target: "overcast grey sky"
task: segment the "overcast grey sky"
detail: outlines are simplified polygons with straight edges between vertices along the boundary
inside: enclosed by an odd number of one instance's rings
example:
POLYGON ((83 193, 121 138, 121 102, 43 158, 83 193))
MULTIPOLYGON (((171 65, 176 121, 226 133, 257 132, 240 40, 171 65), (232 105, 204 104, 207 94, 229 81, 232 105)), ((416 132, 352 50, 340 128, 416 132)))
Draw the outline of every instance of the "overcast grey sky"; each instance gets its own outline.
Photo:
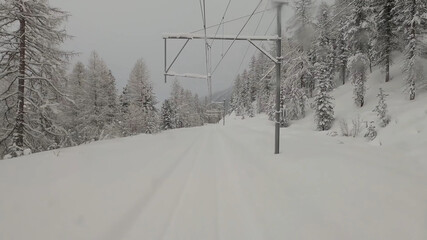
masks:
MULTIPOLYGON (((169 96, 170 86, 174 79, 170 77, 168 84, 164 84, 163 69, 164 43, 162 37, 162 33, 189 32, 202 28, 202 21, 199 0, 78 0, 50 0, 51 5, 68 11, 71 15, 66 27, 69 34, 75 37, 67 42, 64 48, 81 53, 73 62, 79 60, 87 64, 89 53, 94 50, 100 54, 112 71, 117 80, 117 86, 120 92, 128 79, 129 74, 134 64, 138 58, 143 58, 149 69, 156 94, 160 101, 169 96)), ((247 42, 236 42, 222 63, 213 77, 213 92, 222 90, 231 86, 248 44, 247 42)), ((189 72, 205 74, 204 46, 202 40, 192 40, 188 45, 172 70, 179 73, 189 72)), ((260 0, 232 0, 225 20, 231 19, 249 14, 255 9, 260 0)), ((207 26, 219 23, 229 0, 206 0, 207 10, 207 26)), ((185 79, 180 78, 180 82, 186 87, 202 96, 207 95, 207 85, 205 80, 185 79)), ((270 11, 264 15, 257 35, 263 35, 274 17, 274 11, 270 11)), ((225 34, 236 34, 245 23, 245 19, 231 24, 225 24, 225 34)), ((223 48, 222 41, 215 41, 213 48, 212 66, 216 66, 223 48)), ((261 16, 260 14, 253 17, 241 35, 252 35, 261 16)), ((171 40, 168 47, 169 63, 183 42, 176 40, 171 40)), ((246 66, 255 49, 251 47, 241 70, 246 66)), ((271 0, 264 0, 258 10, 262 10, 271 5, 271 0)), ((284 13, 284 19, 288 18, 291 13, 289 7, 285 7, 284 13)), ((270 34, 275 34, 275 22, 270 30, 270 34)), ((224 42, 224 50, 228 47, 231 42, 224 42)), ((215 33, 215 27, 210 33, 215 33)))

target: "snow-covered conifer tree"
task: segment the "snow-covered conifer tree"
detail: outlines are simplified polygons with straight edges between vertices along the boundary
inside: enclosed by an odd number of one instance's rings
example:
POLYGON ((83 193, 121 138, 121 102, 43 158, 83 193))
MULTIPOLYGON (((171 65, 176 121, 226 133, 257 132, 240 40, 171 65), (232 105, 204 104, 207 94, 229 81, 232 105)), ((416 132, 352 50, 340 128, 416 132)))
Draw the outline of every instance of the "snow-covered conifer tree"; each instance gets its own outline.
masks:
POLYGON ((243 102, 244 114, 244 116, 254 117, 254 111, 252 103, 252 81, 249 72, 245 69, 241 76, 243 83, 243 87, 240 92, 241 98, 243 102))
POLYGON ((427 32, 427 2, 424 0, 396 0, 396 5, 393 10, 401 30, 404 36, 405 50, 405 62, 403 69, 405 76, 406 85, 410 100, 415 100, 417 85, 425 84, 426 80, 423 73, 423 67, 420 61, 420 57, 423 51, 426 51, 425 41, 425 37, 427 32))
POLYGON ((161 129, 164 130, 175 129, 173 121, 174 117, 174 112, 171 105, 169 100, 165 100, 163 103, 161 110, 161 129))
POLYGON ((16 0, 5 0, 0 2, 0 79, 8 82, 8 86, 0 96, 0 100, 7 105, 6 112, 2 114, 7 124, 0 132, 0 143, 6 143, 10 148, 9 152, 13 157, 21 154, 24 148, 29 148, 33 151, 40 151, 63 145, 64 138, 66 131, 62 127, 57 118, 60 109, 59 104, 64 95, 64 91, 60 88, 65 85, 65 68, 70 53, 63 51, 59 47, 68 37, 62 26, 68 15, 64 11, 50 6, 47 0, 32 1, 16 0))
POLYGON ((263 53, 259 53, 256 64, 256 69, 255 71, 259 77, 259 78, 256 83, 257 89, 258 89, 256 97, 257 107, 258 114, 259 113, 264 112, 268 112, 268 105, 269 97, 271 93, 272 89, 272 85, 271 80, 272 79, 271 74, 263 79, 262 79, 267 73, 273 64, 271 62, 263 53))
POLYGON ((156 100, 151 82, 149 80, 149 74, 146 66, 142 59, 138 59, 130 74, 127 86, 130 111, 129 110, 128 117, 129 125, 131 125, 131 130, 130 135, 141 133, 154 133, 158 131, 159 127, 159 120, 157 114, 156 107, 155 109, 156 100))
POLYGON ((315 71, 314 78, 316 82, 316 89, 317 91, 314 102, 316 125, 317 123, 317 129, 322 131, 331 129, 334 118, 334 114, 332 101, 333 99, 329 94, 333 87, 334 61, 333 55, 334 55, 331 36, 329 16, 328 6, 324 3, 322 3, 319 9, 318 25, 319 33, 315 43, 317 54, 316 63, 314 67, 315 71))
POLYGON ((339 72, 340 79, 343 85, 346 83, 347 75, 347 65, 349 54, 348 47, 346 39, 347 26, 347 22, 350 14, 349 13, 351 9, 349 6, 349 0, 336 0, 334 6, 333 10, 334 16, 334 21, 331 22, 335 26, 333 29, 334 32, 333 35, 335 41, 335 45, 334 50, 335 48, 336 67, 339 72))
POLYGON ((389 82, 390 78, 390 66, 392 63, 391 54, 393 50, 397 49, 396 23, 393 17, 393 9, 395 6, 395 0, 378 0, 373 2, 373 6, 375 10, 376 14, 374 20, 376 23, 376 37, 374 46, 374 50, 376 54, 375 58, 376 58, 378 63, 385 69, 386 74, 385 78, 385 82, 389 82))
POLYGON ((388 125, 390 121, 390 116, 388 115, 388 111, 387 107, 386 98, 388 95, 389 94, 385 94, 382 88, 379 89, 379 94, 377 95, 378 99, 378 103, 374 110, 372 111, 376 112, 379 119, 379 125, 382 127, 384 127, 388 125))
POLYGON ((67 84, 67 93, 68 97, 73 101, 71 102, 67 101, 63 103, 64 108, 65 106, 64 115, 61 120, 69 133, 70 140, 72 141, 70 145, 77 145, 81 143, 81 129, 84 122, 84 109, 88 103, 88 99, 86 90, 88 86, 87 79, 87 73, 86 68, 83 63, 77 62, 74 67, 68 79, 67 84))
POLYGON ((290 120, 296 120, 305 117, 305 111, 307 96, 305 87, 302 84, 301 79, 305 77, 313 78, 313 67, 303 52, 297 52, 291 57, 294 58, 290 61, 289 66, 284 66, 287 70, 282 81, 282 85, 281 96, 284 98, 283 101, 286 106, 287 115, 290 120))
POLYGON ((175 81, 172 86, 171 96, 168 101, 173 113, 171 119, 172 124, 171 125, 175 128, 190 127, 199 126, 203 125, 204 121, 205 113, 205 109, 200 103, 198 96, 193 96, 190 90, 184 90, 177 80, 175 81))
POLYGON ((315 85, 313 77, 313 71, 312 56, 313 52, 312 45, 314 37, 313 31, 312 16, 313 9, 314 9, 312 0, 294 0, 293 5, 295 12, 294 16, 290 19, 290 25, 289 29, 293 30, 294 47, 299 51, 296 58, 291 62, 300 68, 300 80, 300 87, 306 91, 306 96, 312 97, 313 90, 315 85))
POLYGON ((330 89, 332 89, 332 79, 330 74, 330 70, 327 65, 324 64, 324 62, 318 62, 315 66, 316 69, 315 78, 317 82, 317 86, 316 87, 317 91, 314 102, 315 112, 315 120, 317 125, 317 129, 322 131, 330 129, 334 120, 334 107, 332 102, 333 98, 329 94, 330 89))
MULTIPOLYGON (((325 75, 328 80, 330 87, 327 91, 331 91, 333 87, 333 81, 335 69, 334 45, 334 41, 331 26, 331 20, 330 16, 329 7, 326 3, 322 3, 319 8, 319 11, 317 25, 318 34, 314 44, 316 51, 316 61, 321 66, 327 70, 326 72, 321 71, 321 76, 325 75)), ((314 66, 314 77, 316 84, 318 79, 323 78, 319 76, 318 66, 314 66)))
POLYGON ((235 80, 234 82, 232 98, 232 104, 231 102, 232 109, 234 109, 237 116, 243 116, 244 114, 244 98, 242 98, 242 94, 244 87, 244 82, 241 76, 239 75, 238 75, 235 80))
POLYGON ((350 14, 347 26, 346 38, 349 49, 352 55, 349 59, 348 64, 350 79, 354 86, 354 96, 355 104, 360 107, 364 107, 364 101, 366 89, 367 71, 370 63, 367 54, 369 50, 369 32, 368 25, 369 27, 368 18, 369 6, 367 0, 356 0, 350 14))
POLYGON ((355 103, 359 107, 363 107, 365 102, 364 101, 366 90, 367 73, 369 66, 369 61, 365 55, 361 53, 357 53, 357 54, 349 58, 348 66, 350 73, 350 80, 354 86, 353 92, 353 96, 355 103))
POLYGON ((84 142, 101 139, 111 135, 109 134, 107 129, 113 129, 115 124, 115 119, 117 111, 117 94, 115 84, 115 80, 110 71, 105 63, 96 52, 92 52, 89 59, 89 63, 87 67, 87 82, 88 86, 87 91, 88 102, 86 107, 84 109, 83 115, 85 116, 84 123, 82 127, 83 135, 83 140, 84 142))

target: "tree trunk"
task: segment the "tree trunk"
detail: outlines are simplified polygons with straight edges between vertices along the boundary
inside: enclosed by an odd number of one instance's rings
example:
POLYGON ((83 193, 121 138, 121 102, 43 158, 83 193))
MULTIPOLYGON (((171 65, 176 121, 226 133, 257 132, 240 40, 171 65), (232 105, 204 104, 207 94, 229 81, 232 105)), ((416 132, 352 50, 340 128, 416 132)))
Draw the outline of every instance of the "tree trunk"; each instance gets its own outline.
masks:
POLYGON ((344 63, 341 67, 341 77, 343 85, 345 85, 346 79, 346 66, 344 63))
POLYGON ((389 82, 390 80, 390 55, 387 55, 386 60, 386 73, 385 82, 389 82))
MULTIPOLYGON (((23 149, 24 141, 24 105, 25 77, 26 59, 25 61, 26 47, 26 38, 25 33, 26 23, 25 19, 21 18, 19 22, 20 24, 19 35, 20 46, 19 66, 18 89, 18 109, 16 119, 16 136, 14 139, 14 144, 19 147, 23 149)), ((21 13, 24 11, 21 9, 21 13)))
POLYGON ((415 83, 413 82, 412 81, 409 92, 410 94, 410 99, 411 101, 415 100, 416 93, 415 88, 415 83))
MULTIPOLYGON (((410 84, 410 101, 415 100, 416 92, 415 78, 414 80, 412 75, 411 83, 410 84)), ((416 33, 416 24, 413 20, 413 22, 411 22, 411 40, 415 42, 417 36, 416 33)), ((413 18, 416 14, 416 0, 413 0, 412 3, 412 7, 411 12, 413 18)), ((415 46, 411 46, 410 58, 415 58, 416 51, 415 46)), ((410 67, 413 68, 415 67, 413 66, 410 67)), ((414 71, 413 69, 411 70, 414 71)))

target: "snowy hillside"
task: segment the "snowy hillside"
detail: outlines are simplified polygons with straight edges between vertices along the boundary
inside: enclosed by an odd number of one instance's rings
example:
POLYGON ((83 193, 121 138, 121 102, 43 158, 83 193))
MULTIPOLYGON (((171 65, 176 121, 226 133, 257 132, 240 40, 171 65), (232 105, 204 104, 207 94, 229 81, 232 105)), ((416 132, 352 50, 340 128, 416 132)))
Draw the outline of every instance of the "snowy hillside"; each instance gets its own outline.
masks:
MULTIPOLYGON (((43 240, 50 239, 98 239, 102 240, 131 239, 306 239, 345 240, 376 239, 399 240, 403 239, 422 240, 427 239, 427 163, 426 156, 427 132, 426 93, 421 94, 414 103, 405 100, 398 89, 401 82, 395 80, 387 84, 370 81, 366 107, 359 109, 351 105, 351 88, 349 84, 335 90, 337 118, 350 119, 359 114, 364 121, 374 119, 373 108, 378 87, 382 87, 390 94, 389 101, 393 123, 379 131, 378 140, 371 144, 362 138, 330 136, 325 132, 313 131, 312 115, 282 131, 281 155, 273 155, 273 124, 263 115, 244 120, 236 117, 228 117, 226 127, 219 124, 195 128, 166 131, 156 135, 144 135, 98 142, 78 147, 40 153, 15 159, 0 161, 0 239, 16 240, 25 239, 43 240)), ((336 125, 332 131, 340 131, 336 125)), ((376 72, 372 78, 381 73, 376 72)))
MULTIPOLYGON (((398 58, 391 69, 392 80, 388 83, 384 83, 384 73, 376 67, 368 79, 365 106, 361 108, 356 106, 353 102, 353 86, 349 83, 335 89, 331 94, 334 98, 335 110, 335 122, 333 127, 329 132, 335 132, 341 136, 340 121, 347 121, 350 131, 352 127, 352 121, 359 119, 363 125, 360 134, 355 140, 365 142, 370 145, 381 146, 391 150, 406 151, 414 157, 422 159, 426 152, 423 148, 427 143, 427 107, 425 103, 427 102, 427 91, 424 89, 419 92, 418 98, 414 101, 409 101, 406 93, 404 90, 404 83, 400 68, 402 59, 398 58), (378 125, 378 118, 376 114, 373 110, 378 103, 377 96, 381 87, 388 96, 386 100, 391 121, 389 125, 383 128, 378 125), (363 136, 366 131, 366 127, 372 120, 378 132, 378 136, 372 142, 364 141, 363 136)), ((311 109, 308 115, 305 119, 299 121, 295 121, 291 128, 302 128, 315 130, 313 111, 311 109)), ((424 73, 427 75, 427 68, 424 73)), ((424 61, 426 66, 427 61, 424 61)))

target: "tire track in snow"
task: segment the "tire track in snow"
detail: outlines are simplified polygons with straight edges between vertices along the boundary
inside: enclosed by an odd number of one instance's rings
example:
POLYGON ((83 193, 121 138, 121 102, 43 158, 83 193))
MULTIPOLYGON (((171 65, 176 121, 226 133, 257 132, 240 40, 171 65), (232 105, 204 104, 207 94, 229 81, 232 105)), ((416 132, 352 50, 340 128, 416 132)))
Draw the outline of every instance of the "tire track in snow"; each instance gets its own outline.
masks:
MULTIPOLYGON (((168 223, 165 229, 163 230, 161 235, 159 239, 165 239, 169 229, 171 229, 174 222, 177 221, 177 213, 179 209, 179 208, 183 203, 183 202, 185 195, 188 191, 189 186, 190 184, 190 180, 194 177, 196 165, 198 161, 198 157, 193 157, 193 161, 191 170, 186 179, 185 184, 179 195, 178 200, 175 205, 172 213, 167 221, 168 223)), ((198 144, 200 145, 201 143, 207 141, 205 140, 206 136, 205 136, 202 142, 198 140, 198 144)), ((195 155, 201 155, 199 149, 199 152, 193 153, 195 155)), ((191 156, 190 153, 187 157, 192 158, 188 157, 191 156)))
POLYGON ((221 177, 218 178, 219 182, 218 187, 220 188, 219 199, 219 239, 228 239, 232 240, 237 239, 267 239, 265 235, 264 229, 260 228, 260 223, 254 211, 253 212, 254 206, 247 201, 246 197, 241 185, 241 178, 237 169, 232 163, 234 156, 229 154, 236 150, 233 145, 226 141, 225 134, 223 129, 218 128, 216 136, 216 145, 219 153, 218 156, 218 161, 221 168, 219 173, 221 177))
POLYGON ((211 166, 213 153, 211 152, 212 148, 212 136, 213 130, 208 126, 202 131, 206 131, 205 136, 201 139, 194 152, 187 156, 193 159, 193 165, 192 170, 188 177, 185 185, 180 194, 179 199, 168 222, 168 226, 165 229, 160 239, 218 239, 218 203, 217 199, 218 193, 216 185, 216 163, 214 167, 211 166), (214 197, 208 197, 213 191, 206 189, 214 189, 214 197), (210 199, 215 199, 213 203, 210 199), (212 170, 213 172, 213 180, 212 177, 212 170))
MULTIPOLYGON (((157 178, 153 179, 151 185, 150 189, 143 194, 130 209, 126 211, 118 222, 109 228, 109 231, 99 240, 114 240, 121 239, 134 227, 135 223, 139 217, 143 214, 145 208, 153 197, 162 186, 167 178, 177 169, 179 165, 185 158, 185 157, 193 148, 198 142, 198 139, 201 134, 199 134, 182 153, 177 156, 176 157, 175 153, 172 159, 176 160, 157 178)), ((153 162, 160 159, 171 159, 171 153, 167 151, 163 151, 160 158, 154 158, 149 162, 153 162)), ((145 169, 141 169, 141 174, 144 174, 145 169)), ((149 163, 146 163, 145 166, 149 165, 149 163)))

